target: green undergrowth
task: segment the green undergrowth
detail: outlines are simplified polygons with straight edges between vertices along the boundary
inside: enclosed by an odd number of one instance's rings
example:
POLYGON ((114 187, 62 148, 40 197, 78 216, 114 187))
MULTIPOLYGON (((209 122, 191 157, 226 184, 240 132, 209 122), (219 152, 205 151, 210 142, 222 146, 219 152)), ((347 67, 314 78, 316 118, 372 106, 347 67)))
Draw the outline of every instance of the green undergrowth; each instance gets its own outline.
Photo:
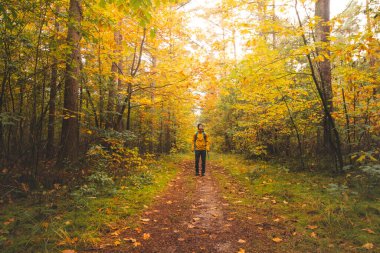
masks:
POLYGON ((247 160, 238 155, 216 155, 213 160, 225 168, 228 175, 232 176, 235 182, 247 191, 245 194, 239 194, 240 189, 231 190, 231 184, 228 178, 217 172, 215 174, 222 187, 224 196, 234 203, 240 203, 240 213, 243 214, 253 209, 273 220, 279 217, 285 228, 290 230, 295 225, 297 235, 302 237, 301 241, 291 244, 297 251, 328 252, 376 252, 380 246, 380 195, 378 189, 372 189, 369 195, 366 186, 352 183, 351 174, 336 176, 314 172, 294 172, 284 165, 272 162, 254 161, 247 160))
MULTIPOLYGON (((160 158, 157 162, 152 163, 144 172, 136 173, 117 181, 110 182, 109 178, 101 173, 95 174, 90 180, 89 184, 81 186, 78 190, 65 193, 54 199, 37 203, 28 198, 15 200, 13 203, 0 207, 0 252, 60 252, 64 249, 77 249, 90 248, 100 242, 102 235, 110 231, 113 226, 126 226, 135 227, 137 218, 154 199, 154 197, 165 189, 169 181, 173 179, 179 171, 175 161, 183 159, 180 155, 172 155, 160 158), (95 183, 103 187, 94 188, 95 183)), ((64 191, 63 188, 56 191, 64 191)))

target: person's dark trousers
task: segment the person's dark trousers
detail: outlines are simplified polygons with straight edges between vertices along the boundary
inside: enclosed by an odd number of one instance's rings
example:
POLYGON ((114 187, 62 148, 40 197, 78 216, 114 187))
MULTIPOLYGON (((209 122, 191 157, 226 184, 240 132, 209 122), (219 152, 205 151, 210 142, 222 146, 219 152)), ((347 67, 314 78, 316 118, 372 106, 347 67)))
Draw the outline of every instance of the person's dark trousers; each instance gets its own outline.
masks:
POLYGON ((202 175, 206 174, 205 173, 206 161, 206 150, 196 150, 195 153, 195 163, 196 175, 199 175, 199 160, 201 157, 202 163, 202 175))

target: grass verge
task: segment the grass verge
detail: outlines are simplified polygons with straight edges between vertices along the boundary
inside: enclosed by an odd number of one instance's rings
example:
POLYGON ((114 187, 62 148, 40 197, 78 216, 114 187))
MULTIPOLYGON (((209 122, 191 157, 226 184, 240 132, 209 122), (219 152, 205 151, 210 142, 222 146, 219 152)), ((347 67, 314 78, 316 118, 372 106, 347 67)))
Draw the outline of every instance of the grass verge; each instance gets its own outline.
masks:
POLYGON ((214 155, 214 162, 218 163, 225 168, 228 174, 238 184, 246 189, 247 194, 239 194, 239 190, 230 190, 228 178, 219 173, 215 173, 228 199, 241 202, 241 213, 253 210, 244 210, 248 206, 273 220, 279 217, 281 221, 288 221, 296 227, 295 233, 303 239, 292 245, 293 249, 303 252, 361 252, 374 252, 380 249, 380 209, 379 192, 372 192, 371 197, 366 198, 361 195, 357 186, 351 186, 347 183, 349 174, 335 177, 315 172, 293 172, 283 165, 273 162, 253 161, 247 160, 238 155, 224 155, 214 155))
MULTIPOLYGON (((48 201, 39 201, 28 199, 19 199, 10 204, 0 207, 0 251, 5 253, 16 252, 60 252, 65 249, 77 249, 89 248, 100 243, 102 234, 109 232, 114 226, 136 226, 135 222, 144 209, 153 201, 155 196, 166 189, 168 182, 174 178, 179 170, 175 161, 183 159, 179 154, 160 158, 157 162, 152 164, 148 170, 151 179, 141 178, 135 174, 133 180, 126 180, 113 184, 111 193, 93 197, 84 196, 79 198, 73 197, 67 193, 57 194, 55 198, 48 201)), ((64 188, 55 190, 64 192, 64 188)))

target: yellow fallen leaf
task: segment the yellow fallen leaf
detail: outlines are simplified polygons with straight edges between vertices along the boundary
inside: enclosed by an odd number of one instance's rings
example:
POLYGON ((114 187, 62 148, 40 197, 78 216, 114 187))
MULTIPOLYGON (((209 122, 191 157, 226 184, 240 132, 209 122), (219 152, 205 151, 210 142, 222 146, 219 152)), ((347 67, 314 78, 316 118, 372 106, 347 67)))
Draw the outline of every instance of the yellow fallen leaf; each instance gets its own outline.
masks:
POLYGON ((139 227, 135 228, 135 230, 137 233, 141 233, 141 228, 137 228, 139 227))
POLYGON ((238 243, 246 243, 246 240, 240 239, 239 238, 238 243))
POLYGON ((178 241, 184 241, 186 239, 182 238, 178 238, 178 241))
POLYGON ((150 221, 150 219, 148 218, 142 218, 139 220, 146 222, 150 221))
POLYGON ((150 238, 150 234, 148 233, 144 233, 143 235, 143 239, 146 240, 150 238))
POLYGON ((310 236, 314 238, 318 238, 317 234, 315 232, 311 232, 310 236))
POLYGON ((319 227, 315 225, 307 225, 307 228, 313 230, 319 227))
POLYGON ((240 248, 238 252, 236 253, 245 253, 245 250, 241 248, 240 248))
POLYGON ((117 236, 121 233, 118 231, 114 231, 116 232, 112 232, 111 235, 113 236, 117 236))
POLYGON ((363 245, 362 248, 369 249, 373 249, 374 246, 373 243, 367 243, 363 245))
POLYGON ((133 243, 133 246, 136 247, 141 246, 141 243, 136 241, 136 242, 133 243))
POLYGON ((368 228, 364 228, 366 229, 362 229, 362 230, 367 232, 371 234, 375 234, 376 233, 372 230, 368 228))
POLYGON ((236 218, 231 217, 226 219, 229 221, 231 221, 235 219, 236 218))
POLYGON ((200 219, 201 218, 195 217, 194 216, 193 221, 199 221, 200 219))
POLYGON ((272 221, 276 222, 279 222, 280 220, 280 218, 277 218, 272 221))
POLYGON ((65 249, 67 250, 62 250, 62 252, 60 253, 76 253, 76 251, 75 250, 65 249))
POLYGON ((136 239, 132 238, 124 238, 123 240, 127 241, 128 242, 135 243, 136 241, 136 239))
POLYGON ((44 222, 40 225, 44 228, 47 229, 49 225, 49 223, 48 222, 44 222))
POLYGON ((173 202, 169 200, 170 201, 165 202, 168 204, 172 204, 173 202))
POLYGON ((114 241, 114 243, 112 243, 116 246, 119 246, 121 243, 122 242, 118 239, 119 240, 114 241))
POLYGON ((282 242, 280 241, 284 241, 282 239, 278 237, 274 237, 273 239, 272 237, 272 241, 276 242, 277 243, 282 242))

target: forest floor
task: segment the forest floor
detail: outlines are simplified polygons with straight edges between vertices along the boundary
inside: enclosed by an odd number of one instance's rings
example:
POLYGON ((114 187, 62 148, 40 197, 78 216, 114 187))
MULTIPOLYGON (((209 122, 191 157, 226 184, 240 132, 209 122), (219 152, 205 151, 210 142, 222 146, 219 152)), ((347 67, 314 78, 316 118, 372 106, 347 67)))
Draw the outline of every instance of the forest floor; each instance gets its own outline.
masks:
POLYGON ((0 252, 60 252, 64 253, 85 252, 93 253, 134 252, 181 252, 224 252, 228 253, 259 252, 377 252, 380 244, 380 201, 378 189, 367 188, 349 183, 346 178, 357 177, 351 174, 336 176, 318 171, 291 171, 291 166, 272 161, 257 161, 247 160, 239 155, 211 153, 211 160, 207 162, 206 177, 195 176, 194 163, 190 155, 176 155, 162 157, 149 168, 149 174, 134 175, 129 179, 115 183, 113 192, 109 194, 75 198, 62 189, 56 191, 43 202, 38 198, 17 199, 0 207, 0 252))
MULTIPOLYGON (((140 216, 136 227, 117 228, 104 237, 99 248, 90 250, 90 252, 259 252, 375 252, 378 239, 375 239, 378 232, 378 213, 371 213, 367 210, 373 202, 365 202, 351 210, 354 199, 341 201, 326 191, 325 186, 330 183, 331 177, 316 176, 311 173, 292 173, 280 166, 263 162, 248 162, 236 156, 216 155, 212 162, 208 162, 205 177, 195 176, 193 161, 188 158, 178 163, 180 170, 176 177, 168 184, 168 189, 159 196, 155 196, 155 201, 140 216), (356 213, 361 208, 366 210, 364 216, 356 213)), ((376 203, 372 210, 379 210, 376 203)), ((333 179, 338 184, 340 179, 333 179)))
MULTIPOLYGON (((206 176, 194 176, 194 166, 192 161, 184 161, 179 164, 181 171, 175 179, 170 182, 169 188, 162 196, 158 196, 154 204, 141 215, 141 226, 134 229, 127 228, 114 231, 103 239, 102 250, 98 249, 92 250, 98 252, 163 252, 167 253, 176 252, 275 252, 276 244, 271 238, 275 234, 283 236, 287 232, 280 228, 277 224, 266 217, 255 212, 253 206, 246 206, 251 212, 245 216, 238 215, 241 201, 229 202, 218 183, 215 173, 226 176, 224 168, 213 163, 208 165, 206 176), (120 241, 120 245, 115 246, 115 241, 120 241)), ((228 189, 236 190, 241 194, 246 194, 245 190, 238 185, 233 184, 232 179, 228 189)))

